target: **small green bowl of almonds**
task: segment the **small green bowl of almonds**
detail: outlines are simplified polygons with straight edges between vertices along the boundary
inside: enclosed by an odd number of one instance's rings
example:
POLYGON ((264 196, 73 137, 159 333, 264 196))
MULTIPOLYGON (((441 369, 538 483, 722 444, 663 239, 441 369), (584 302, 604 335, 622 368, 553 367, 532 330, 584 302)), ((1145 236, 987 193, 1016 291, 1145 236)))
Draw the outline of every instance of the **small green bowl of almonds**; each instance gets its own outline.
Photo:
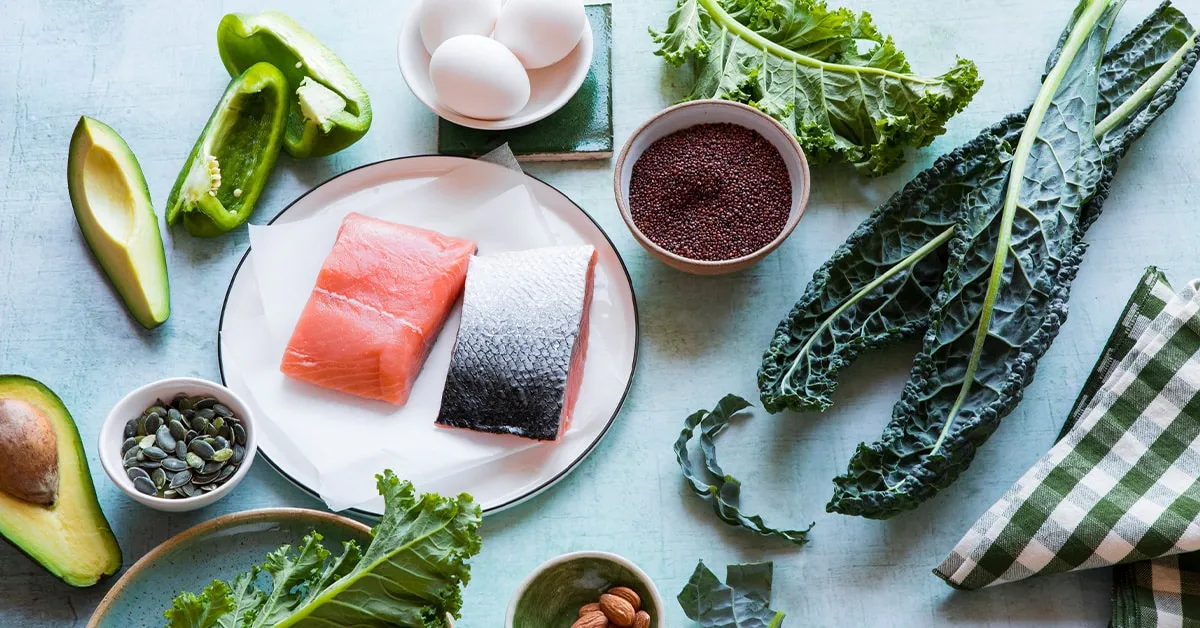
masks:
POLYGON ((256 441, 249 408, 235 393, 220 384, 196 378, 170 378, 151 383, 132 391, 113 407, 101 429, 98 449, 105 472, 120 489, 136 501, 157 510, 169 512, 191 511, 212 504, 233 490, 246 474, 255 457, 256 441))
POLYGON ((627 559, 611 553, 588 551, 562 555, 541 565, 519 586, 509 607, 505 628, 665 628, 663 602, 657 589, 647 574, 627 559))

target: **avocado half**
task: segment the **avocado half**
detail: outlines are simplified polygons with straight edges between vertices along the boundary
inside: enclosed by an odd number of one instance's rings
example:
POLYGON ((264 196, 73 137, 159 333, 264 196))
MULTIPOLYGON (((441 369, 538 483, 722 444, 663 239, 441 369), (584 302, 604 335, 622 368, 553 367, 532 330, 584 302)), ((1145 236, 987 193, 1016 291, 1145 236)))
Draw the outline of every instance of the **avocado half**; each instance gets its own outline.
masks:
POLYGON ((141 168, 125 141, 111 127, 87 116, 79 120, 71 139, 68 161, 68 189, 77 220, 88 245, 134 318, 147 329, 156 327, 166 321, 171 313, 166 259, 158 222, 141 168))
MULTIPOLYGON (((48 426, 50 434, 37 433, 37 442, 53 441, 55 445, 57 485, 53 498, 30 501, 14 496, 10 487, 0 491, 0 535, 56 576, 72 586, 83 587, 95 584, 101 577, 113 574, 120 569, 122 561, 121 551, 98 502, 81 439, 74 421, 59 397, 41 382, 19 375, 0 375, 0 423, 6 427, 6 433, 0 436, 0 450, 18 444, 20 439, 12 434, 14 425, 48 426)), ((14 478, 27 478, 31 468, 22 465, 23 458, 5 456, 0 462, 0 476, 7 480, 0 485, 11 484, 14 478)))

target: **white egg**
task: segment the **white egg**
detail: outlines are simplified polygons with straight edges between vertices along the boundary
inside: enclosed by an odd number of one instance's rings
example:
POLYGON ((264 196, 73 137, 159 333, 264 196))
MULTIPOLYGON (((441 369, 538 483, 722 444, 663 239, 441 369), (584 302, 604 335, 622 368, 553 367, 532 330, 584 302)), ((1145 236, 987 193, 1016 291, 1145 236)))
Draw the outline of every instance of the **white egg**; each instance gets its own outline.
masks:
POLYGON ((420 0, 415 17, 418 21, 421 38, 426 49, 431 54, 444 42, 452 37, 467 34, 490 36, 501 11, 502 0, 420 0))
POLYGON ((534 69, 546 67, 564 59, 578 44, 587 25, 587 19, 582 0, 508 0, 501 11, 496 23, 493 37, 512 51, 527 69, 534 69))
POLYGON ((528 74, 515 55, 504 46, 492 39, 476 35, 460 35, 447 40, 433 53, 429 68, 431 82, 439 99, 443 104, 461 115, 482 120, 499 120, 511 117, 521 111, 529 101, 531 88, 528 74))

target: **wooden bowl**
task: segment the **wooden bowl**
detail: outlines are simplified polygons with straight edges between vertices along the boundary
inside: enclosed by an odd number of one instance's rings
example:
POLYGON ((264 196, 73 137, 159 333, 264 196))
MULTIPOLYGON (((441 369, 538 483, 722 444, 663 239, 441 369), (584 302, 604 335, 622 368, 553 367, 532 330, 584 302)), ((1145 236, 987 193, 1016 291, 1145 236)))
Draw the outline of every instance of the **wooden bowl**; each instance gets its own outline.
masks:
POLYGON ((794 230, 808 203, 810 184, 810 175, 806 156, 791 132, 779 122, 758 110, 743 104, 720 100, 698 100, 675 105, 658 113, 640 126, 624 145, 614 168, 614 192, 621 216, 637 241, 654 257, 676 269, 695 275, 718 275, 740 271, 754 264, 775 250, 794 230), (629 205, 629 190, 633 166, 649 146, 658 140, 680 130, 701 124, 730 123, 748 128, 760 134, 778 150, 788 170, 792 191, 792 201, 788 220, 779 235, 764 247, 748 255, 727 260, 711 261, 690 259, 671 252, 651 241, 634 223, 629 205))

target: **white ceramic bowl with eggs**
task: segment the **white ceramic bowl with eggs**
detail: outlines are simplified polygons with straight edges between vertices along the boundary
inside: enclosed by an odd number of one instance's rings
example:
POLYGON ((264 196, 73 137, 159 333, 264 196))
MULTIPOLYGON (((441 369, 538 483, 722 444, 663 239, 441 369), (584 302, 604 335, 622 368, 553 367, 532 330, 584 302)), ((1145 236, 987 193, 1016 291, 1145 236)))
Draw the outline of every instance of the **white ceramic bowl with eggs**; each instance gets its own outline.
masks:
POLYGON ((98 450, 101 463, 106 473, 116 486, 132 499, 155 510, 170 512, 192 511, 212 504, 230 493, 244 479, 253 463, 257 449, 256 438, 257 429, 248 406, 236 393, 222 385, 203 379, 188 377, 178 377, 159 380, 133 390, 116 404, 105 419, 99 435, 98 450), (179 392, 192 396, 203 395, 213 397, 232 411, 246 429, 247 439, 243 461, 234 474, 223 484, 211 492, 198 494, 189 498, 169 499, 144 494, 135 489, 125 470, 121 453, 125 426, 128 421, 139 416, 159 399, 170 400, 179 392))
POLYGON ((577 0, 417 0, 401 28, 398 44, 398 62, 405 81, 417 99, 441 117, 460 126, 485 130, 505 130, 525 126, 545 118, 562 108, 579 90, 587 76, 592 60, 594 43, 590 25, 584 13, 582 31, 577 40, 573 34, 545 35, 551 30, 537 21, 550 13, 542 5, 560 3, 573 6, 565 23, 577 25, 578 15, 574 8, 577 0), (558 61, 542 66, 547 58, 557 58, 572 41, 575 45, 558 61), (438 97, 439 88, 458 104, 457 109, 438 97), (490 16, 499 8, 500 14, 493 22, 490 16), (439 78, 437 89, 431 71, 439 78), (539 37, 532 36, 531 30, 543 34, 539 37), (525 19, 509 19, 514 14, 525 19))

